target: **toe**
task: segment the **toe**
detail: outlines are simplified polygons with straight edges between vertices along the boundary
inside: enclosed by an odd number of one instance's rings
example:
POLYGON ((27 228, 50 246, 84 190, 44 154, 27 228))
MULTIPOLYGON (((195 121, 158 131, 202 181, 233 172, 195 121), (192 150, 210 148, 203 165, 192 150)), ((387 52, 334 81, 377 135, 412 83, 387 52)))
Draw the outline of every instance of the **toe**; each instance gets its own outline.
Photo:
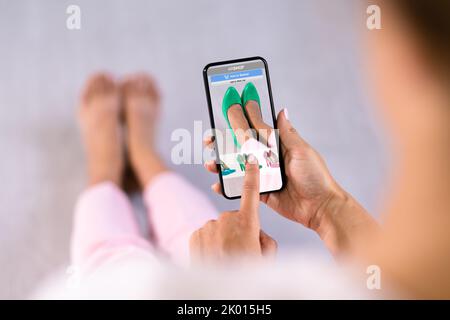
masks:
POLYGON ((86 83, 82 95, 83 101, 87 101, 91 100, 94 96, 101 95, 105 95, 113 93, 117 91, 117 85, 114 78, 111 74, 104 72, 100 72, 91 76, 86 83))
POLYGON ((159 100, 160 96, 158 88, 153 78, 149 75, 145 73, 136 73, 125 78, 121 86, 122 92, 125 97, 134 96, 138 95, 139 96, 147 95, 148 96, 155 100, 159 100))
POLYGON ((106 121, 110 118, 114 120, 118 118, 121 112, 121 109, 118 85, 114 78, 111 74, 104 72, 100 72, 91 76, 87 81, 81 93, 80 105, 78 115, 82 123, 87 122, 97 122, 102 119, 106 121))

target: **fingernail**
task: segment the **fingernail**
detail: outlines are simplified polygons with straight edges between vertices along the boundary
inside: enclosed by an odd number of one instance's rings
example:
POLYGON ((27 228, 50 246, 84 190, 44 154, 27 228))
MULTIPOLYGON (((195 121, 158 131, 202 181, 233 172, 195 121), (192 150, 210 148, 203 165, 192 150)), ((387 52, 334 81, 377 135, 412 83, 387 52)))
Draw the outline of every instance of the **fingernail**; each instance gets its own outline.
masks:
POLYGON ((257 159, 253 154, 249 154, 247 158, 247 162, 250 164, 256 164, 258 163, 257 159))
POLYGON ((288 110, 289 109, 285 108, 283 110, 284 115, 287 121, 288 119, 289 121, 289 115, 288 110))

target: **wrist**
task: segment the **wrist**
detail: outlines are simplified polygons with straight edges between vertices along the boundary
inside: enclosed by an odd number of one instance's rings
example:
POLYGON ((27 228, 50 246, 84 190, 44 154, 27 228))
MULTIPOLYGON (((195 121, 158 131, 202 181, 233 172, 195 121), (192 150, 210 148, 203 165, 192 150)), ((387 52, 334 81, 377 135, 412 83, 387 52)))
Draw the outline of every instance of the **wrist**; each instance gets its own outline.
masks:
POLYGON ((339 219, 342 219, 343 212, 346 212, 345 208, 350 206, 351 198, 349 194, 337 186, 334 190, 330 191, 328 195, 319 206, 310 223, 310 228, 316 232, 322 240, 328 239, 331 235, 335 235, 338 231, 339 225, 339 219))
POLYGON ((358 247, 360 247, 364 239, 367 239, 371 233, 378 230, 378 225, 359 203, 353 199, 350 194, 338 187, 336 191, 332 192, 322 204, 317 211, 311 228, 315 230, 326 246, 334 255, 339 255, 343 253, 354 253, 358 247))

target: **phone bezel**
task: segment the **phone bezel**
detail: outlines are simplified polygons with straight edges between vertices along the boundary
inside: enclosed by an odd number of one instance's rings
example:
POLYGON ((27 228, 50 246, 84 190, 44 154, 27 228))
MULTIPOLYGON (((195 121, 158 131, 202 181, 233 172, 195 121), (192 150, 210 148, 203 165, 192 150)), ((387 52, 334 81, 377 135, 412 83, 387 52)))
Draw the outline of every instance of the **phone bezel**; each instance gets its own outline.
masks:
MULTIPOLYGON (((278 134, 278 130, 273 99, 268 66, 267 61, 263 58, 259 56, 254 57, 250 57, 210 63, 205 66, 203 70, 203 77, 207 99, 210 121, 211 127, 215 137, 215 129, 216 129, 210 93, 208 78, 207 72, 209 68, 222 65, 240 63, 258 60, 262 61, 264 65, 268 90, 271 109, 272 120, 275 131, 280 164, 280 172, 282 180, 282 186, 278 189, 259 193, 264 194, 281 191, 285 186, 286 179, 285 174, 283 156, 281 150, 280 140, 278 134)), ((217 167, 223 196, 227 199, 231 200, 240 199, 241 195, 231 197, 225 194, 224 182, 221 168, 219 163, 216 163, 217 167)), ((220 159, 217 143, 217 138, 214 142, 216 153, 216 159, 220 159)))

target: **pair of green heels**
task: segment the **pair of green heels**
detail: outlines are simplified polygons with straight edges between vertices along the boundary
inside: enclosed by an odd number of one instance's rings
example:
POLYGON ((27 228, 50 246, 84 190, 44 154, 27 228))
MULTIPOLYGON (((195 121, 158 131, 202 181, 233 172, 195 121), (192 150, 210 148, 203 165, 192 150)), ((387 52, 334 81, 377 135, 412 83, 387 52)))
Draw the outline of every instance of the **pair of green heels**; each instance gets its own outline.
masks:
POLYGON ((252 82, 248 82, 244 88, 241 97, 235 87, 230 86, 227 90, 223 98, 222 107, 222 111, 225 119, 226 119, 228 126, 231 130, 234 142, 235 145, 240 148, 240 145, 232 128, 231 127, 230 122, 228 116, 228 109, 233 105, 237 104, 241 106, 245 116, 246 114, 245 106, 248 101, 252 100, 257 102, 259 107, 261 108, 259 95, 256 88, 252 82))

